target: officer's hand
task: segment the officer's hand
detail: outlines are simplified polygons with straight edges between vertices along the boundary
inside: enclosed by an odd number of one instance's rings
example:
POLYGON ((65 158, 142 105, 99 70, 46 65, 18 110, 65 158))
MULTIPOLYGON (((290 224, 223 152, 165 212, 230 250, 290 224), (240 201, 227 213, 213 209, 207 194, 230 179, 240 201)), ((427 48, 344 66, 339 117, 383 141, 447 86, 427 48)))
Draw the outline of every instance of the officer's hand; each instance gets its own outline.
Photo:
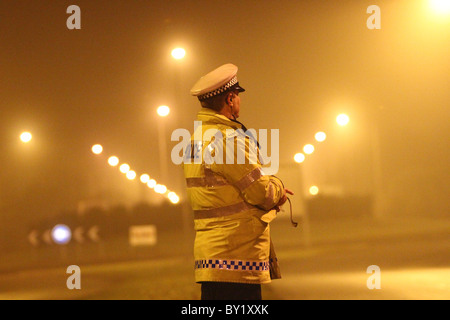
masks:
POLYGON ((285 193, 282 197, 278 203, 275 207, 275 209, 278 213, 281 209, 281 207, 287 200, 287 194, 294 195, 294 193, 290 190, 285 188, 285 193))

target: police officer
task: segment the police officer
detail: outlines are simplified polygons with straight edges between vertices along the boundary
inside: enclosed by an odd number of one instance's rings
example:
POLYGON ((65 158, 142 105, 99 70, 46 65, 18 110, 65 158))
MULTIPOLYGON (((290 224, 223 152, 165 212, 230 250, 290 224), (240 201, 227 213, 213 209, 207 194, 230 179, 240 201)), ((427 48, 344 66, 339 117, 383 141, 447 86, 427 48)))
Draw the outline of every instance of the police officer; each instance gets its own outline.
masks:
POLYGON ((276 214, 287 199, 287 193, 292 194, 276 176, 263 175, 261 162, 254 156, 258 151, 258 144, 254 137, 242 133, 247 130, 238 120, 241 105, 239 94, 245 91, 239 84, 237 77, 238 68, 232 64, 225 64, 200 78, 191 90, 191 94, 199 99, 202 108, 197 115, 197 119, 202 125, 198 126, 191 138, 190 161, 185 161, 184 168, 188 194, 194 214, 194 223, 196 234, 194 246, 195 270, 195 281, 201 284, 201 296, 203 300, 261 300, 261 285, 281 277, 270 237, 269 223, 275 218, 276 214), (241 156, 245 154, 245 161, 239 161, 241 156), (216 134, 207 134, 212 128, 216 134))

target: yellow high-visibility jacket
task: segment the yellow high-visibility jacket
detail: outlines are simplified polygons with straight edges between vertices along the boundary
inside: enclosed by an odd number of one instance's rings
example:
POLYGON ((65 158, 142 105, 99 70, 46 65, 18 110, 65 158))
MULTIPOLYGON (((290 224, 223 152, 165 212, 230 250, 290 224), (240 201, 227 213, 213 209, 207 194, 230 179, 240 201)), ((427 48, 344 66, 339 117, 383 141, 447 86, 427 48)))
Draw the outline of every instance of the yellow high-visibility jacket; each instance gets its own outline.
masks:
POLYGON ((184 163, 184 171, 187 184, 187 191, 194 214, 194 223, 196 234, 194 248, 196 282, 215 281, 260 284, 269 282, 275 278, 280 278, 278 266, 271 242, 269 224, 276 216, 275 207, 285 193, 283 183, 276 177, 262 174, 262 166, 258 156, 257 142, 243 133, 242 126, 239 122, 232 121, 210 109, 204 108, 197 114, 197 121, 201 121, 201 126, 197 126, 191 138, 191 147, 186 149, 184 163))

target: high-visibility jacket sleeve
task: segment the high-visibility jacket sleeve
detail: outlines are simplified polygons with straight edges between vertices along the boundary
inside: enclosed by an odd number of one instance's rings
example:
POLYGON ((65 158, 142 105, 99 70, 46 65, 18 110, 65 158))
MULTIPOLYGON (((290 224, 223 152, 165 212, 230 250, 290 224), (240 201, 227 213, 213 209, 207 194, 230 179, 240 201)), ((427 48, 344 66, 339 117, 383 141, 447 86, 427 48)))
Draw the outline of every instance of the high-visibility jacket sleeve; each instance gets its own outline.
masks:
POLYGON ((285 194, 285 190, 282 181, 274 176, 264 175, 262 171, 262 165, 259 159, 258 154, 259 150, 255 142, 251 139, 247 137, 237 136, 231 136, 222 140, 227 145, 223 146, 219 146, 220 143, 216 143, 215 148, 223 150, 226 156, 222 157, 224 161, 215 161, 210 167, 212 171, 224 176, 227 180, 239 190, 242 196, 247 203, 257 206, 265 210, 269 210, 274 208, 285 194))

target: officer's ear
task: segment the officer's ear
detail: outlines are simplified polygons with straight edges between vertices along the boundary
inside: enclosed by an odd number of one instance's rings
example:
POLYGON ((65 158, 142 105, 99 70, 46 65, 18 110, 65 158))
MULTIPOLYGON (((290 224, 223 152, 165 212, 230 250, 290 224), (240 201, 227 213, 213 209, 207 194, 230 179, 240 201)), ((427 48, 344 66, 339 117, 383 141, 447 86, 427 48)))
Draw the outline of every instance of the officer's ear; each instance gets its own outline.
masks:
POLYGON ((234 93, 232 92, 228 93, 227 96, 226 101, 228 105, 231 105, 234 97, 234 93))

